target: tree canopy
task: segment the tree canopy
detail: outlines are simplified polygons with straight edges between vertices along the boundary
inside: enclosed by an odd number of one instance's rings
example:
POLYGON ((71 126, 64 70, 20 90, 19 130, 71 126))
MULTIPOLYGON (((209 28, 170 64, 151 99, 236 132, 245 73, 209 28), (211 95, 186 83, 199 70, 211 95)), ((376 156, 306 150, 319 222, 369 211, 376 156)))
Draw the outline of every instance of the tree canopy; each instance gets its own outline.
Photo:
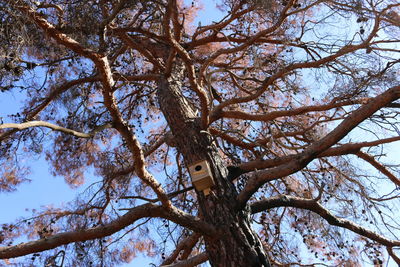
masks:
POLYGON ((153 258, 156 265, 175 266, 193 266, 208 261, 211 266, 314 266, 362 266, 390 261, 400 264, 399 202, 399 164, 389 151, 400 138, 398 117, 400 105, 399 63, 400 5, 397 0, 223 0, 219 1, 145 0, 36 1, 24 0, 1 0, 0 5, 0 94, 17 94, 24 106, 18 112, 2 118, 0 126, 0 193, 18 192, 19 185, 29 181, 29 167, 23 162, 44 157, 53 175, 63 177, 72 188, 86 188, 64 207, 49 206, 33 212, 32 216, 4 223, 0 231, 0 257, 4 264, 23 266, 114 266, 135 260, 136 253, 144 253, 153 258), (209 191, 193 187, 188 167, 199 161, 205 162, 213 181, 209 191), (219 19, 205 23, 207 14, 200 15, 204 5, 215 5, 219 19))

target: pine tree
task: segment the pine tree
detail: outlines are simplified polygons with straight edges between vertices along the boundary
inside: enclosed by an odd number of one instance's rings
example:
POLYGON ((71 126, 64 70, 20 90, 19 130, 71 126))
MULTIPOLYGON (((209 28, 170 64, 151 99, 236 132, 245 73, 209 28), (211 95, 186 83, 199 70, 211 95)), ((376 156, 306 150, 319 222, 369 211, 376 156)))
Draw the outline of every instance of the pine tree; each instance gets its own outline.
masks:
POLYGON ((287 266, 322 263, 338 266, 362 266, 366 261, 379 267, 388 257, 400 265, 400 258, 395 251, 400 245, 397 217, 399 168, 388 152, 395 142, 400 140, 397 121, 400 95, 399 68, 400 4, 393 0, 377 1, 350 0, 216 1, 150 0, 33 1, 25 0, 2 0, 0 4, 0 86, 2 94, 18 93, 25 105, 19 112, 3 118, 0 127, 1 192, 18 192, 18 186, 29 179, 28 166, 23 163, 45 156, 53 175, 62 176, 71 187, 88 188, 65 208, 49 207, 34 212, 31 217, 3 224, 0 233, 0 259, 25 266, 113 266, 132 261, 139 252, 147 253, 158 266, 195 266, 207 261, 212 266, 287 266), (207 23, 207 14, 201 14, 202 5, 216 5, 220 19, 207 23), (94 173, 97 182, 90 184, 86 179, 94 173), (192 181, 200 177, 204 187, 192 181))

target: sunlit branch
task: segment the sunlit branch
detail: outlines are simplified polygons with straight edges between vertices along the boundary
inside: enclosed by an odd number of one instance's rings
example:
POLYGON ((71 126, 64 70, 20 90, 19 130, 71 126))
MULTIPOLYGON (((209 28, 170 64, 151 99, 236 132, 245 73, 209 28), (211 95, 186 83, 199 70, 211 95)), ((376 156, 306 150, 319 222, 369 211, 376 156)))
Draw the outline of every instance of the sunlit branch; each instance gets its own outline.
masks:
POLYGON ((134 157, 134 165, 136 174, 149 186, 154 190, 158 197, 165 207, 169 208, 173 207, 160 183, 156 180, 154 176, 147 171, 145 161, 144 154, 140 143, 127 124, 122 117, 114 96, 113 95, 113 89, 114 81, 113 81, 110 67, 106 58, 98 58, 96 62, 95 62, 103 77, 103 93, 104 103, 113 118, 114 123, 114 127, 118 130, 125 140, 134 157))
POLYGON ((2 124, 0 125, 0 129, 4 129, 11 128, 21 130, 30 128, 35 127, 44 127, 49 128, 55 131, 59 131, 64 133, 73 135, 77 137, 85 138, 89 138, 94 137, 96 133, 103 131, 105 129, 110 128, 113 126, 111 124, 107 124, 99 126, 94 129, 90 132, 89 133, 85 133, 77 131, 63 127, 44 121, 28 121, 30 122, 18 123, 8 123, 2 124))
POLYGON ((167 267, 193 267, 208 261, 208 256, 206 252, 202 252, 204 253, 199 254, 188 259, 183 261, 180 261, 176 263, 168 265, 162 265, 160 266, 167 267))
MULTIPOLYGON (((53 90, 50 92, 49 96, 44 99, 41 103, 30 111, 28 111, 25 119, 29 121, 30 120, 34 119, 36 115, 37 115, 42 111, 53 101, 60 95, 66 91, 74 86, 79 85, 84 83, 93 82, 97 80, 98 80, 98 78, 94 76, 90 76, 92 77, 89 77, 78 79, 63 83, 61 86, 57 87, 53 90)), ((11 135, 17 131, 15 130, 12 130, 5 132, 0 135, 0 140, 3 140, 11 135)))
POLYGON ((280 178, 294 173, 305 167, 310 162, 320 154, 338 142, 344 137, 353 129, 363 121, 372 115, 381 108, 394 101, 400 98, 400 86, 396 86, 389 89, 383 93, 377 96, 370 101, 348 115, 337 127, 324 137, 313 143, 301 153, 296 155, 296 158, 284 164, 267 170, 256 172, 254 176, 248 180, 246 185, 238 197, 240 205, 244 205, 251 196, 265 183, 274 179, 280 178))
POLYGON ((398 178, 394 175, 381 164, 377 161, 371 156, 366 153, 364 153, 360 151, 354 154, 356 155, 370 164, 374 167, 380 172, 389 178, 396 186, 400 186, 400 179, 398 178))
POLYGON ((155 218, 157 217, 167 219, 207 236, 217 235, 216 230, 210 225, 193 216, 183 212, 174 208, 167 210, 162 206, 151 204, 147 204, 135 207, 120 217, 109 223, 92 228, 56 234, 42 239, 25 243, 21 243, 17 245, 4 247, 0 247, 0 259, 4 259, 13 258, 33 253, 55 248, 62 245, 105 237, 113 234, 132 224, 136 221, 143 218, 155 218))
POLYGON ((251 209, 252 213, 257 213, 268 209, 280 207, 291 207, 303 209, 311 211, 317 214, 323 218, 331 225, 337 226, 346 229, 375 241, 383 245, 392 247, 393 246, 400 246, 400 240, 392 240, 384 237, 373 231, 367 229, 353 222, 346 219, 339 218, 331 213, 328 209, 325 208, 319 203, 315 200, 307 199, 286 195, 283 195, 261 200, 251 204, 251 209))
MULTIPOLYGON (((183 35, 184 29, 184 20, 183 18, 181 23, 179 17, 179 12, 177 6, 177 0, 173 0, 168 2, 168 6, 166 7, 166 11, 165 16, 163 19, 163 23, 165 23, 170 20, 172 21, 172 25, 173 37, 179 44, 181 40, 183 35)), ((170 49, 169 52, 168 58, 166 58, 166 65, 165 74, 169 76, 173 72, 173 68, 177 54, 177 51, 174 49, 170 49)), ((165 36, 167 41, 169 40, 168 34, 164 34, 164 38, 165 36)), ((166 29, 164 24, 164 31, 168 30, 169 25, 168 24, 166 29)))

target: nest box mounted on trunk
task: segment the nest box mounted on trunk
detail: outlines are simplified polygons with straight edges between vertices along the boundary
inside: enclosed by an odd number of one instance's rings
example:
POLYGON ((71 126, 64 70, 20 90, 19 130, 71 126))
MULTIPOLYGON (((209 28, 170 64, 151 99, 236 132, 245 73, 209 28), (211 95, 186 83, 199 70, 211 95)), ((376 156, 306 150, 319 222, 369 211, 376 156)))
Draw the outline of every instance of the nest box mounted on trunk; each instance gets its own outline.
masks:
POLYGON ((189 167, 189 171, 192 179, 192 182, 197 191, 203 191, 204 195, 208 195, 210 191, 210 189, 214 184, 214 182, 211 170, 209 165, 207 161, 206 160, 202 160, 191 164, 189 167))

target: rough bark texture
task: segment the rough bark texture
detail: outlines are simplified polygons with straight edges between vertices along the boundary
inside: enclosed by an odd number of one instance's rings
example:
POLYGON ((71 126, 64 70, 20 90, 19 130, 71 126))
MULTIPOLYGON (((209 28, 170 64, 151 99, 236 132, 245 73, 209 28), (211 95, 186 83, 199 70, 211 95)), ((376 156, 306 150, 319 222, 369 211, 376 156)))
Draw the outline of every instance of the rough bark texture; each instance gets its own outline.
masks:
POLYGON ((191 106, 181 92, 181 82, 183 79, 183 70, 176 68, 170 77, 164 77, 160 78, 158 86, 158 98, 161 109, 169 125, 174 136, 174 142, 177 148, 184 158, 187 165, 199 160, 208 160, 213 173, 215 184, 210 194, 206 197, 201 191, 197 193, 201 214, 205 221, 214 225, 221 233, 219 237, 213 238, 209 238, 205 237, 205 242, 211 266, 270 266, 259 239, 255 232, 251 229, 249 218, 249 211, 245 209, 238 212, 236 203, 237 195, 237 191, 231 182, 227 179, 228 171, 217 152, 216 148, 207 132, 202 130, 200 121, 196 116, 191 106))

